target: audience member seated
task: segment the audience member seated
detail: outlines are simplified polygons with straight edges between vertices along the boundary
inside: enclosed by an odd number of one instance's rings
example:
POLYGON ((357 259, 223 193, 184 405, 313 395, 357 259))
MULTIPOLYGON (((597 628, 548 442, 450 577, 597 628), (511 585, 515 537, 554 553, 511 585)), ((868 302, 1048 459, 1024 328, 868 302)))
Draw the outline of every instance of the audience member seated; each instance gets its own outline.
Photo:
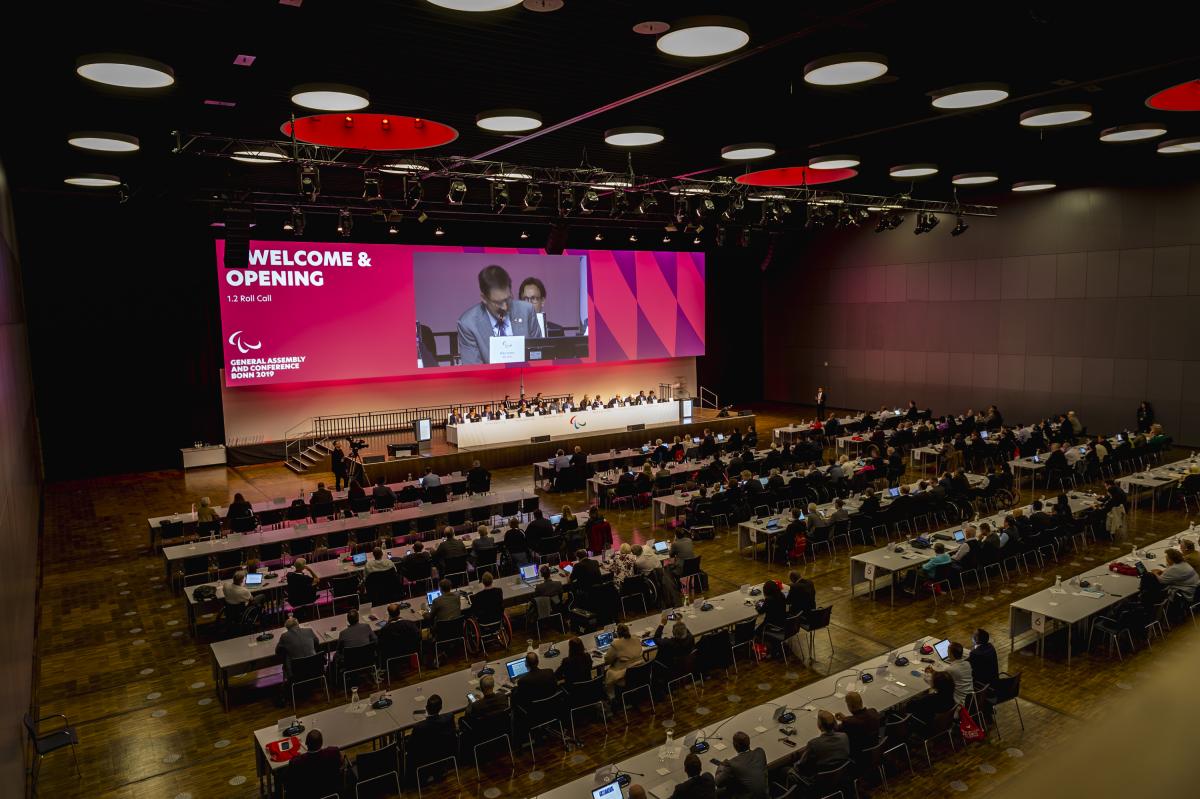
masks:
POLYGON ((452 526, 447 525, 443 531, 443 539, 439 544, 433 555, 433 560, 440 572, 444 572, 447 561, 464 557, 467 553, 465 544, 456 537, 452 526))
MULTIPOLYGON (((416 769, 423 765, 437 762, 448 756, 457 754, 457 730, 453 714, 442 714, 443 702, 439 694, 433 694, 426 700, 425 717, 414 726, 408 740, 405 759, 407 764, 409 781, 416 782, 416 769)), ((421 779, 424 784, 430 784, 453 767, 447 762, 433 768, 421 769, 421 779)))
POLYGON ((479 624, 492 624, 502 619, 504 612, 504 597, 502 588, 493 585, 494 579, 491 571, 484 571, 480 579, 482 588, 470 596, 471 602, 470 606, 471 614, 479 624))
POLYGON ((850 758, 849 740, 846 733, 837 731, 837 718, 827 710, 819 710, 817 716, 817 724, 820 734, 809 741, 797 760, 796 769, 802 780, 810 784, 818 772, 831 770, 840 766, 850 758))
POLYGON ((436 598, 428 610, 432 623, 457 619, 462 616, 461 603, 460 597, 454 592, 453 585, 448 578, 442 578, 439 583, 439 588, 441 595, 436 598))
POLYGON ((1159 584, 1169 589, 1172 593, 1177 594, 1186 600, 1191 601, 1195 594, 1196 587, 1200 582, 1200 576, 1185 560, 1180 550, 1173 547, 1166 550, 1165 555, 1168 565, 1163 569, 1154 569, 1150 571, 1157 577, 1159 584))
POLYGON ((593 659, 589 656, 581 639, 574 635, 568 642, 568 653, 559 665, 555 673, 556 677, 567 685, 589 681, 593 676, 593 659))
POLYGON ((491 474, 486 468, 482 467, 479 460, 474 460, 472 467, 468 472, 466 476, 467 489, 469 493, 476 494, 486 493, 490 489, 491 479, 491 474))
POLYGON ((377 546, 372 550, 372 556, 364 565, 364 570, 365 574, 369 574, 396 569, 395 565, 390 558, 386 557, 384 551, 381 547, 377 546))
POLYGON ((306 736, 304 751, 294 756, 288 763, 286 774, 286 790, 288 798, 295 797, 299 799, 318 799, 339 793, 343 786, 343 760, 338 747, 324 746, 323 735, 319 729, 311 729, 306 736))
POLYGON ((716 767, 715 782, 718 796, 724 799, 770 799, 766 753, 761 747, 750 748, 750 736, 743 731, 736 731, 731 739, 736 755, 723 761, 716 767))
POLYGON ((815 598, 815 586, 813 582, 797 571, 790 571, 789 576, 790 587, 786 599, 787 615, 792 616, 801 612, 807 613, 815 609, 816 605, 815 598))
POLYGON ((702 772, 702 765, 699 757, 692 753, 688 753, 684 761, 684 769, 687 779, 683 782, 677 784, 669 799, 716 799, 716 787, 714 775, 702 772))
POLYGON ((995 648, 990 642, 990 634, 985 630, 981 628, 976 630, 972 637, 973 646, 966 660, 970 664, 972 677, 976 686, 988 686, 995 687, 999 672, 998 658, 995 648))
POLYGON ((504 546, 510 561, 515 567, 519 567, 530 562, 531 558, 530 548, 525 533, 520 527, 519 521, 514 517, 509 520, 507 529, 504 536, 504 546))
POLYGON ((857 757, 864 751, 876 745, 880 739, 881 717, 877 710, 864 707, 863 699, 858 692, 850 691, 845 695, 845 702, 850 715, 836 713, 837 729, 847 735, 851 757, 857 757))
POLYGON ((908 710, 916 721, 925 726, 929 726, 935 716, 953 708, 956 704, 955 695, 955 680, 953 676, 944 670, 931 671, 926 669, 926 678, 930 686, 929 690, 913 699, 908 706, 908 710))
POLYGON ((624 624, 618 624, 616 634, 611 645, 604 654, 604 662, 606 666, 605 677, 605 685, 609 692, 610 697, 614 695, 616 686, 623 686, 625 673, 628 668, 643 662, 641 641, 632 638, 628 626, 624 624))
POLYGON ((413 621, 401 617, 401 606, 397 603, 392 603, 387 606, 388 619, 386 623, 377 634, 383 660, 398 653, 415 652, 419 650, 421 639, 421 630, 413 621))

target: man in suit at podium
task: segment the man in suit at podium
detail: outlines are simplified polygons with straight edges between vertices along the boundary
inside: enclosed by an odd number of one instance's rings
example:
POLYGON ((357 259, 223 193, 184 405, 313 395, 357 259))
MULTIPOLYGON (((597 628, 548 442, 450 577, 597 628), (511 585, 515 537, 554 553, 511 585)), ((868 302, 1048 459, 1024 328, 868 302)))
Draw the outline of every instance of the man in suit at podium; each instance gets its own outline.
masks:
POLYGON ((533 335, 540 338, 553 337, 561 337, 565 335, 565 328, 561 325, 548 320, 544 311, 546 295, 546 290, 544 284, 540 279, 531 276, 526 278, 520 285, 518 293, 519 298, 532 306, 535 316, 533 325, 538 329, 533 335))
POLYGON ((527 302, 513 297, 511 277, 503 267, 491 264, 480 271, 478 278, 481 301, 464 311, 457 323, 461 364, 490 364, 490 339, 494 337, 518 336, 535 337, 539 331, 532 306, 527 302))
POLYGON ((821 420, 825 418, 827 401, 826 393, 822 385, 820 386, 815 397, 815 403, 817 407, 817 419, 821 420))

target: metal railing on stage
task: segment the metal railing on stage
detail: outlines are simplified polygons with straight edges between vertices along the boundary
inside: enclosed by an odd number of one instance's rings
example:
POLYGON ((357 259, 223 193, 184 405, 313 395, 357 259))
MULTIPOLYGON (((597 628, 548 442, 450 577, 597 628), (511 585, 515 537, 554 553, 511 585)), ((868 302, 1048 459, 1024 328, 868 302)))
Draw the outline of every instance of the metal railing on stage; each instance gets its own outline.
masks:
MULTIPOLYGON (((285 461, 295 459, 300 460, 300 454, 318 442, 367 434, 383 433, 410 429, 417 419, 431 419, 433 428, 444 428, 451 412, 457 410, 466 415, 477 412, 481 414, 504 403, 503 398, 490 400, 378 411, 367 411, 327 416, 319 416, 304 420, 285 432, 285 461)), ((547 402, 567 400, 571 395, 542 395, 547 402)))

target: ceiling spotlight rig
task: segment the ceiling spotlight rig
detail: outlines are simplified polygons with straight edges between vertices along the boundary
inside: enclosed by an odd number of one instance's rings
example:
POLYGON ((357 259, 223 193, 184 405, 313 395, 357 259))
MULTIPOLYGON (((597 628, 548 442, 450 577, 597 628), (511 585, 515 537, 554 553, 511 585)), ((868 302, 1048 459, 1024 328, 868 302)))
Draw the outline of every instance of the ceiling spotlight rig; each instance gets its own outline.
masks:
POLYGON ((445 156, 400 157, 376 151, 326 147, 297 141, 253 140, 179 133, 175 154, 228 160, 241 151, 282 153, 295 165, 296 182, 291 189, 267 189, 248 192, 248 204, 288 217, 294 208, 308 214, 337 216, 343 210, 359 216, 406 212, 443 222, 456 217, 488 220, 518 207, 523 221, 548 223, 579 215, 620 219, 635 228, 661 228, 669 223, 688 233, 693 225, 718 223, 729 228, 730 239, 737 230, 798 230, 804 228, 874 227, 877 231, 894 230, 909 214, 916 215, 920 233, 932 231, 941 215, 955 217, 957 236, 967 229, 969 217, 995 217, 996 206, 962 203, 957 198, 919 199, 905 193, 891 196, 842 192, 803 186, 746 186, 724 176, 709 180, 636 174, 630 161, 625 171, 614 172, 591 165, 586 158, 577 166, 551 167, 445 156), (344 171, 355 177, 346 181, 344 171))

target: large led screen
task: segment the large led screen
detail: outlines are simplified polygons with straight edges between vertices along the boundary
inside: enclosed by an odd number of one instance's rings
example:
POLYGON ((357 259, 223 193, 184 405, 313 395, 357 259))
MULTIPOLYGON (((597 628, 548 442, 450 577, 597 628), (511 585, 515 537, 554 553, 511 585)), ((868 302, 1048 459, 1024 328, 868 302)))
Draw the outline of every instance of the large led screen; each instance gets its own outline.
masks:
POLYGON ((535 249, 252 241, 246 268, 225 268, 223 240, 216 247, 226 384, 230 387, 450 373, 471 369, 525 368, 550 363, 589 363, 701 355, 704 350, 704 254, 695 252, 571 250, 557 256, 535 249))

